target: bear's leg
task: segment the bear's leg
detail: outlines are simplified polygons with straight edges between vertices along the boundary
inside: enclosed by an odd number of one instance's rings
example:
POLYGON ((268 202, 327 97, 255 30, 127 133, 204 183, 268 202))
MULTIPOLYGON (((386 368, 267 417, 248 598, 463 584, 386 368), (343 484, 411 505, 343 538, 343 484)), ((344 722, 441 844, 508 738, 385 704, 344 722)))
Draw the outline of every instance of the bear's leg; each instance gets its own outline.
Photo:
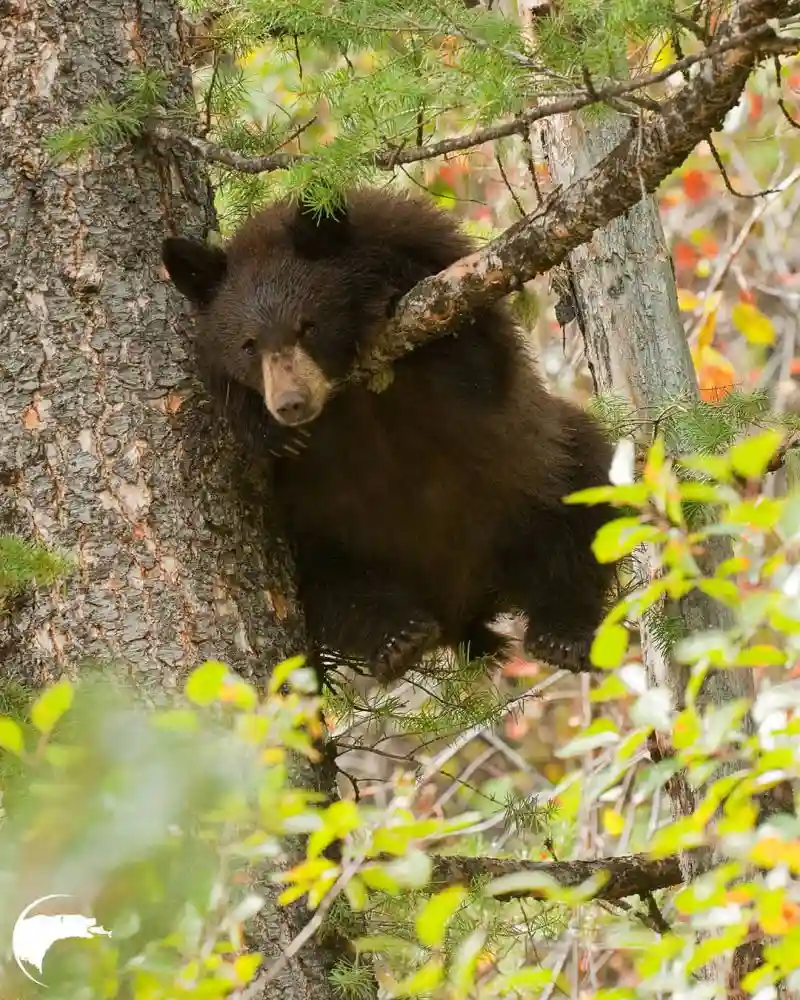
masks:
POLYGON ((541 508, 533 512, 514 549, 507 555, 512 599, 529 616, 524 645, 527 653, 556 667, 574 672, 593 671, 589 654, 595 631, 603 617, 614 572, 613 567, 597 563, 590 546, 595 532, 609 515, 605 510, 566 507, 562 508, 541 508))
POLYGON ((324 558, 317 549, 312 558, 298 559, 299 597, 304 608, 309 636, 314 643, 330 650, 343 661, 352 660, 366 663, 375 679, 385 685, 403 676, 418 665, 423 656, 441 644, 441 628, 435 618, 409 590, 394 582, 382 570, 361 565, 342 557, 329 555, 324 558))

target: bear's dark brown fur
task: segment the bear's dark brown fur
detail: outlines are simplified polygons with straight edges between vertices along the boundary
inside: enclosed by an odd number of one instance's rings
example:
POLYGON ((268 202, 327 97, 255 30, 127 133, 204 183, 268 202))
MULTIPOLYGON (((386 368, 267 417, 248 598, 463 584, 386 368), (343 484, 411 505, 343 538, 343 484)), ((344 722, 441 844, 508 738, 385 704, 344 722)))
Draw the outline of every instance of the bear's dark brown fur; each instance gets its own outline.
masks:
POLYGON ((549 394, 527 355, 524 341, 501 306, 484 307, 450 334, 422 346, 396 362, 392 384, 379 394, 359 384, 336 389, 375 330, 381 329, 398 298, 424 277, 438 272, 473 249, 449 217, 429 204, 381 189, 352 192, 345 213, 320 219, 288 202, 275 203, 248 221, 222 251, 176 237, 164 242, 164 262, 173 281, 198 309, 197 353, 202 377, 246 447, 275 455, 275 488, 296 557, 300 596, 315 647, 366 662, 384 681, 404 674, 431 648, 464 644, 472 656, 502 654, 506 645, 487 625, 499 613, 520 610, 528 616, 526 647, 533 656, 570 669, 587 669, 589 643, 602 614, 612 570, 595 562, 589 546, 598 527, 612 515, 609 507, 565 506, 560 499, 572 491, 608 482, 611 449, 595 424, 579 407, 549 394))

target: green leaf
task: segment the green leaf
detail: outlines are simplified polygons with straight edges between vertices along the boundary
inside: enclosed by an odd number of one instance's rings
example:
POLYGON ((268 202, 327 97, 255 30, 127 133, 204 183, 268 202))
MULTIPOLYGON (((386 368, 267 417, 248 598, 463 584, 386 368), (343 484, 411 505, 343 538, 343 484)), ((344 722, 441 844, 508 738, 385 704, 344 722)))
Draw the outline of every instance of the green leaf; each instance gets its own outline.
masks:
POLYGON ((431 993, 442 981, 444 976, 444 966, 442 960, 437 957, 430 960, 416 972, 409 977, 397 984, 390 991, 392 996, 419 996, 431 993))
POLYGON ((659 475, 664 467, 666 459, 666 453, 665 440, 660 434, 649 448, 643 472, 643 478, 648 485, 653 485, 658 481, 659 475))
POLYGON ((452 886, 438 893, 429 899, 416 919, 416 930, 419 940, 428 947, 441 947, 445 939, 448 924, 467 896, 467 890, 459 886, 452 886))
POLYGON ((731 607, 736 607, 740 602, 740 588, 731 581, 722 579, 711 578, 698 581, 698 587, 701 591, 719 602, 731 607))
POLYGON ((629 639, 628 629, 621 625, 608 625, 600 627, 593 641, 590 653, 591 662, 599 668, 612 669, 619 666, 623 659, 627 650, 629 639))
POLYGON ((770 462, 775 456, 783 440, 784 436, 781 431, 769 430, 758 435, 749 438, 735 445, 730 449, 729 456, 734 471, 743 477, 757 479, 763 476, 770 462))
POLYGON ((391 895, 395 895, 399 892, 401 887, 397 880, 388 873, 386 866, 376 865, 364 866, 360 871, 360 877, 367 886, 372 889, 385 892, 391 895))
POLYGON ((608 502, 614 497, 617 488, 611 485, 607 486, 589 488, 571 493, 563 498, 564 504, 584 504, 591 505, 597 503, 608 502))
POLYGON ((729 482, 731 475, 730 461, 728 457, 712 455, 693 455, 680 457, 679 464, 687 469, 704 473, 714 480, 724 483, 729 482))
POLYGON ((655 859, 666 857, 680 851, 702 846, 706 839, 706 832, 704 826, 693 817, 687 817, 662 828, 655 833, 648 847, 648 853, 655 859))
POLYGON ((553 899, 558 899, 563 892, 561 885, 543 870, 537 871, 520 871, 501 876, 490 881, 484 888, 484 893, 490 897, 518 894, 542 900, 553 899))
POLYGON ((197 667, 189 676, 186 682, 185 689, 186 697, 195 704, 202 706, 210 705, 219 697, 228 672, 227 666, 221 662, 209 660, 197 667))
POLYGON ((787 652, 769 644, 755 644, 738 652, 735 659, 736 666, 743 667, 781 666, 785 664, 788 656, 787 652))
POLYGON ((362 953, 393 955, 400 955, 407 954, 413 947, 408 940, 388 935, 374 935, 357 938, 352 942, 357 952, 362 953))
POLYGON ((537 993, 552 983, 554 976, 554 970, 546 968, 538 968, 526 967, 514 972, 498 978, 496 984, 501 994, 512 992, 520 996, 537 993))
POLYGON ((482 928, 478 928, 469 935, 459 946, 450 964, 449 979, 452 986, 463 996, 468 996, 475 985, 475 974, 477 966, 487 935, 486 931, 482 928))
POLYGON ((0 747, 19 756, 24 752, 24 742, 22 728, 13 720, 6 717, 0 717, 0 747))
POLYGON ((644 745, 650 732, 649 728, 641 728, 630 733, 620 744, 615 751, 614 759, 618 763, 623 763, 635 756, 644 745))
POLYGON ((688 636, 677 644, 673 652, 677 660, 684 663, 692 663, 707 659, 713 665, 722 665, 731 659, 732 649, 730 641, 726 633, 714 630, 688 636))
POLYGON ((723 492, 718 486, 702 483, 681 483, 678 490, 681 501, 690 501, 698 503, 719 504, 725 503, 730 499, 729 495, 730 491, 723 492))
POLYGON ((46 689, 33 705, 31 709, 31 721, 37 730, 44 734, 49 734, 58 721, 71 707, 74 697, 74 690, 72 685, 68 680, 64 679, 46 689))
POLYGON ((800 492, 794 491, 785 497, 779 524, 782 537, 786 541, 792 541, 796 539, 800 539, 800 492))
POLYGON ((193 709, 173 709, 164 711, 153 717, 153 725, 157 728, 175 732, 192 733, 198 732, 200 728, 200 720, 193 709))
POLYGON ((619 506, 642 507, 647 503, 648 493, 646 485, 639 483, 631 485, 595 487, 573 493, 563 498, 564 504, 584 504, 591 505, 604 502, 619 506))
POLYGON ((628 695, 629 689, 622 679, 616 674, 610 673, 594 688, 590 691, 589 698, 590 702, 594 704, 599 704, 608 701, 616 701, 628 695))
POLYGON ((389 876, 403 886, 410 888, 422 888, 429 882, 432 870, 432 862, 429 854, 421 850, 411 850, 403 857, 392 861, 387 865, 385 870, 389 876))
POLYGON ((345 894, 352 909, 356 912, 362 911, 368 902, 368 897, 366 889, 362 881, 356 875, 345 884, 344 889, 345 894))
POLYGON ((620 518, 603 525, 597 533, 592 544, 592 549, 597 560, 602 563, 614 562, 631 552, 640 545, 660 538, 662 533, 657 527, 641 524, 638 518, 620 518))
POLYGON ((287 682, 289 678, 295 671, 300 669, 305 664, 305 657, 301 656, 296 656, 283 661, 275 666, 270 676, 269 689, 270 693, 274 694, 278 692, 282 685, 287 682))
POLYGON ((764 528, 772 528, 777 524, 781 511, 780 501, 761 496, 754 500, 743 501, 729 507, 724 515, 721 527, 725 530, 728 525, 745 525, 749 527, 764 528))
POLYGON ((621 740, 616 726, 611 720, 603 719, 597 719, 581 733, 562 747, 555 750, 555 755, 560 758, 565 758, 582 755, 593 750, 618 744, 621 740))
POLYGON ((686 964, 687 973, 692 974, 715 959, 724 955, 732 955, 747 933, 747 920, 743 917, 742 922, 732 927, 716 928, 714 936, 705 938, 696 944, 693 951, 686 964))
POLYGON ((693 707, 687 707, 674 719, 672 736, 674 747, 679 750, 689 748, 697 742, 702 734, 702 722, 693 707))
POLYGON ((403 855, 407 851, 410 841, 415 838, 413 831, 409 831, 402 827, 379 829, 374 833, 369 853, 369 857, 384 854, 403 855))

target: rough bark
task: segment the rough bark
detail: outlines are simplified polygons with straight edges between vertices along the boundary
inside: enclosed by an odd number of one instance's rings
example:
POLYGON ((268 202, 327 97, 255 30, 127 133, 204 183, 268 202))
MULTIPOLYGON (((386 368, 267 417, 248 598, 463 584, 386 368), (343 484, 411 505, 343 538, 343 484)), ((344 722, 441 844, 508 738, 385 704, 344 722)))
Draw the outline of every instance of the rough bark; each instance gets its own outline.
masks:
MULTIPOLYGON (((40 0, 14 0, 3 8, 0 39, 0 92, 3 96, 0 154, 0 471, 0 528, 67 550, 76 566, 66 586, 38 596, 1 623, 3 675, 37 685, 79 670, 87 660, 121 663, 137 684, 154 693, 176 685, 191 667, 209 657, 221 659, 257 682, 277 660, 302 649, 302 626, 294 601, 290 563, 270 516, 269 497, 238 481, 236 452, 212 419, 193 376, 187 350, 187 317, 160 269, 160 240, 172 229, 201 236, 211 222, 209 189, 202 171, 179 155, 159 159, 144 148, 93 155, 80 164, 55 167, 41 147, 48 133, 75 122, 82 108, 102 94, 117 95, 128 73, 145 65, 162 69, 171 83, 170 101, 188 98, 192 89, 177 8, 170 0, 114 0, 101 4, 53 4, 40 0)), ((294 999, 329 996, 327 971, 335 956, 320 948, 306 950, 271 987, 270 996, 294 999)), ((266 962, 283 950, 299 929, 302 912, 268 908, 259 926, 266 962)))
MULTIPOLYGON (((435 858, 432 885, 449 885, 478 878, 502 879, 506 876, 543 875, 565 888, 577 887, 599 873, 606 872, 609 878, 593 898, 599 900, 616 901, 631 895, 648 895, 656 890, 681 884, 682 878, 679 861, 676 857, 654 860, 637 855, 584 861, 539 862, 481 857, 442 856, 435 858)), ((548 899, 547 893, 538 886, 517 886, 505 888, 501 886, 492 895, 501 900, 516 898, 548 899)))

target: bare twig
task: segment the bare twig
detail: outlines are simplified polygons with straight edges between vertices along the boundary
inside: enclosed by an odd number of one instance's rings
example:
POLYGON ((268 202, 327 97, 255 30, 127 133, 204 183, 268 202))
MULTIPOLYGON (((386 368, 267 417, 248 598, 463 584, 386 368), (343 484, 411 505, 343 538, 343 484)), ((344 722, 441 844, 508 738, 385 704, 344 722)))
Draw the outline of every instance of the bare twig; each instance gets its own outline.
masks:
POLYGON ((719 171, 726 189, 732 196, 742 199, 751 199, 753 200, 765 197, 767 195, 781 192, 784 188, 781 186, 765 188, 754 192, 742 192, 737 190, 733 185, 721 156, 710 136, 706 138, 706 142, 719 171))

